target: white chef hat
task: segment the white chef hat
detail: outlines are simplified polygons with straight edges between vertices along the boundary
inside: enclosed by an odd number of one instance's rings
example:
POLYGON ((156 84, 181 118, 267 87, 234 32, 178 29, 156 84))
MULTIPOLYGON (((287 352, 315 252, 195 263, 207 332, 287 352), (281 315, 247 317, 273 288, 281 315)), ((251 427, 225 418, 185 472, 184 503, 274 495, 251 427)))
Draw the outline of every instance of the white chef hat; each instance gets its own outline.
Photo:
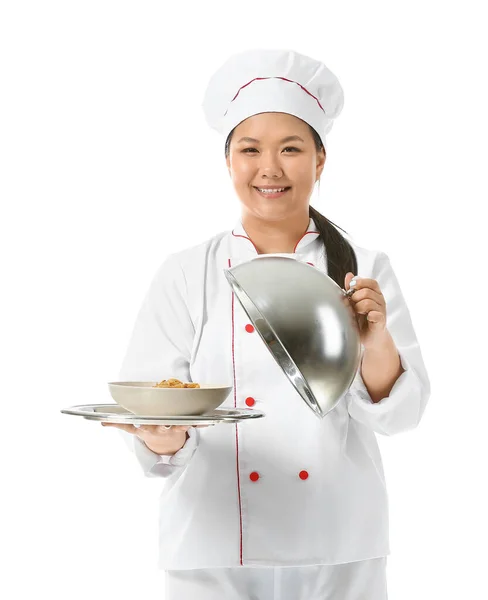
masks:
POLYGON ((344 99, 342 88, 337 78, 322 62, 290 50, 262 49, 253 49, 232 55, 211 77, 207 87, 202 105, 207 123, 227 139, 228 134, 241 122, 252 115, 265 112, 279 112, 288 113, 301 119, 313 127, 320 136, 325 148, 327 134, 342 110, 344 99))

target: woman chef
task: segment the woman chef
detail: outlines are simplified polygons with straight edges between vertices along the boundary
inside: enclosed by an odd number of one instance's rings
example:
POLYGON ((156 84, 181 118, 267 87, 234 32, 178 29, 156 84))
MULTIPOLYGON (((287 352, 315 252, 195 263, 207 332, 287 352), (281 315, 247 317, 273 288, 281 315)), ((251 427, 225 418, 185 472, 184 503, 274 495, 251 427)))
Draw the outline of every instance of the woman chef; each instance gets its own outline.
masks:
POLYGON ((166 600, 326 600, 382 600, 387 598, 386 558, 389 553, 387 496, 381 458, 375 434, 391 435, 418 426, 430 394, 430 385, 408 309, 387 254, 349 243, 325 217, 309 206, 309 198, 324 169, 326 136, 343 107, 343 91, 335 75, 321 62, 289 50, 251 50, 233 56, 211 77, 202 106, 209 125, 224 136, 227 167, 241 205, 241 217, 231 231, 219 233, 205 242, 168 256, 156 273, 138 316, 119 379, 157 381, 174 377, 181 380, 234 386, 223 407, 252 407, 266 413, 264 418, 238 425, 222 424, 205 428, 111 425, 122 429, 146 475, 164 478, 160 512, 160 567, 166 570, 166 600), (350 300, 359 321, 362 359, 353 383, 334 410, 321 420, 309 409, 279 367, 235 298, 223 270, 267 253, 286 253, 323 271, 345 289, 356 288, 350 300))

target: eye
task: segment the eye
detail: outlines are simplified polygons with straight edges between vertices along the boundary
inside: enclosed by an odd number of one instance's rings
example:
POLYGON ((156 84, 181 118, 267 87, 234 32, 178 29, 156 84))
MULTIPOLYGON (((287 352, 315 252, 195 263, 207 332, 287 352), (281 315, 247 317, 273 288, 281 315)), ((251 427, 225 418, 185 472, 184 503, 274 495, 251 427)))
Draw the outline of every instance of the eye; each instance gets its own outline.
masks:
MULTIPOLYGON (((283 149, 286 150, 293 150, 297 152, 301 152, 300 151, 298 148, 294 147, 287 147, 283 149)), ((241 151, 244 153, 249 153, 249 151, 257 150, 254 148, 247 148, 241 151)))

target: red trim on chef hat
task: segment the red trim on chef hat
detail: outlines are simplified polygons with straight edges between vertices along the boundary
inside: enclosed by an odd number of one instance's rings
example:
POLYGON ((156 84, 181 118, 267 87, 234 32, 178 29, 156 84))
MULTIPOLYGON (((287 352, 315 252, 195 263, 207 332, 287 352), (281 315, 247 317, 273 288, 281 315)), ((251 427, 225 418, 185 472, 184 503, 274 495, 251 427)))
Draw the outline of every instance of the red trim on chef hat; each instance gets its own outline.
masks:
POLYGON ((322 62, 291 50, 268 50, 254 49, 232 55, 211 77, 204 96, 202 105, 207 123, 226 138, 232 129, 245 119, 253 115, 265 112, 282 112, 294 115, 306 122, 316 130, 325 146, 325 137, 342 110, 344 99, 342 88, 337 78, 322 62))

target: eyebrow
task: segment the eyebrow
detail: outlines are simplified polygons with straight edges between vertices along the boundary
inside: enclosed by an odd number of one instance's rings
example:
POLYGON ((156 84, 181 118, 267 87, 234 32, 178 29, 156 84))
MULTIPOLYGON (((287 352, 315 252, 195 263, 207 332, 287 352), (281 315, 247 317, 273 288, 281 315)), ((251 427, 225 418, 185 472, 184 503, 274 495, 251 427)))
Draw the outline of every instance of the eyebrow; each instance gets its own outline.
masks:
MULTIPOLYGON (((304 142, 304 140, 298 136, 296 135, 292 135, 294 136, 290 136, 286 137, 279 142, 283 143, 291 141, 299 141, 304 142)), ((237 143, 246 142, 259 143, 259 140, 249 137, 244 137, 240 139, 239 139, 237 143)))

